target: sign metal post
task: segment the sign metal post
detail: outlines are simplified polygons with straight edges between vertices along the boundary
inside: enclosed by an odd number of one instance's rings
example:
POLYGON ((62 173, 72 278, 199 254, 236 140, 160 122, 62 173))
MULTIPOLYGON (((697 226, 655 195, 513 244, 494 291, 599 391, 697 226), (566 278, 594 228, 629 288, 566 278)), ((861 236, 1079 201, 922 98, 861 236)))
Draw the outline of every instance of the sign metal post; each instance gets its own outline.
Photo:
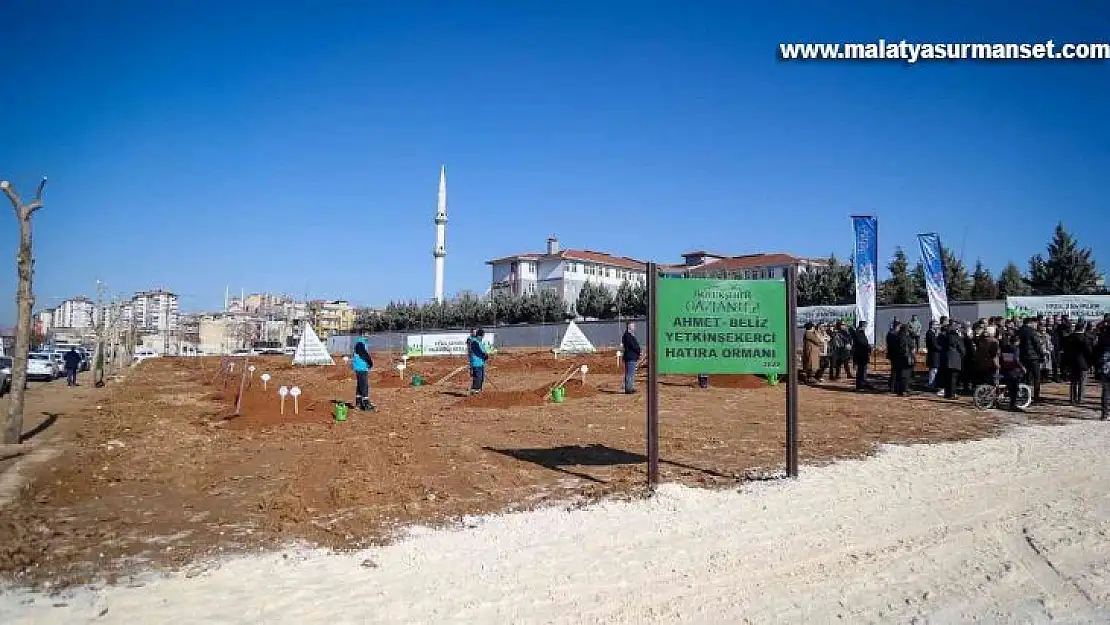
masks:
POLYGON ((788 265, 781 280, 746 280, 701 278, 665 279, 661 283, 656 263, 647 263, 647 296, 648 300, 646 429, 647 443, 647 487, 652 492, 659 483, 659 374, 736 375, 762 375, 775 382, 780 375, 787 375, 785 474, 792 479, 798 475, 798 368, 795 331, 797 320, 796 265, 788 265))
POLYGON ((786 343, 787 370, 786 409, 786 476, 795 479, 798 475, 798 431, 797 416, 798 394, 798 366, 796 350, 796 318, 797 314, 796 265, 790 264, 785 271, 787 328, 786 343))
POLYGON ((658 309, 657 300, 658 272, 655 262, 650 262, 647 266, 647 297, 648 301, 647 330, 647 399, 647 456, 648 460, 647 481, 649 491, 653 491, 659 481, 659 413, 658 382, 658 340, 657 333, 659 326, 657 322, 658 309))

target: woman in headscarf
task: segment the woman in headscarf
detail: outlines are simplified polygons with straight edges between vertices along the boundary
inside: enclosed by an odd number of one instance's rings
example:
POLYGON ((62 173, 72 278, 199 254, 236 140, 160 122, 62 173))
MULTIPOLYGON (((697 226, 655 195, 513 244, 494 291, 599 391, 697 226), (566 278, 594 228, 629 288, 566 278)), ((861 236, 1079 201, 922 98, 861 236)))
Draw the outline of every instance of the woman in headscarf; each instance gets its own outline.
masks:
POLYGON ((808 383, 812 381, 816 373, 820 367, 820 359, 823 343, 818 335, 813 322, 807 322, 804 327, 803 342, 803 352, 802 369, 804 381, 808 383))
POLYGON ((356 377, 356 384, 355 407, 359 410, 374 410, 375 406, 369 401, 369 390, 368 375, 372 368, 373 363, 367 347, 367 342, 365 338, 359 337, 356 342, 351 360, 351 365, 356 377))

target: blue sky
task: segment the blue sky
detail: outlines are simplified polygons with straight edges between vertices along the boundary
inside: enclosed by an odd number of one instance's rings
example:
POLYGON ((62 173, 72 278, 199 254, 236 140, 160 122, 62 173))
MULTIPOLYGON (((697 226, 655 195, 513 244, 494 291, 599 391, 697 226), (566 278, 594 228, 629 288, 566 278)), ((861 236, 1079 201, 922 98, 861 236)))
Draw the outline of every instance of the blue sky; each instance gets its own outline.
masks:
MULTIPOLYGON (((540 248, 551 233, 565 245, 669 262, 688 249, 844 256, 851 248, 850 214, 878 215, 882 256, 904 245, 915 261, 914 233, 934 230, 971 264, 978 256, 993 269, 1042 250, 1061 217, 1106 268, 1110 255, 1102 244, 1110 227, 1105 183, 1110 177, 1110 65, 1070 62, 778 63, 778 42, 901 39, 924 41, 1099 41, 1110 21, 1110 4, 1027 2, 452 2, 100 2, 7 0, 1 53, 6 77, 0 89, 0 173, 28 195, 42 173, 50 175, 46 208, 36 216, 36 290, 41 306, 78 294, 93 295, 98 277, 119 293, 160 286, 181 292, 185 309, 218 307, 226 286, 337 298, 368 304, 431 296, 433 225, 439 164, 447 163, 449 183, 447 291, 488 287, 488 258, 540 248)), ((0 246, 15 252, 17 230, 10 211, 1 222, 0 246)), ((16 278, 12 265, 0 274, 0 293, 14 294, 16 278)), ((0 325, 14 319, 13 296, 0 296, 0 325)))

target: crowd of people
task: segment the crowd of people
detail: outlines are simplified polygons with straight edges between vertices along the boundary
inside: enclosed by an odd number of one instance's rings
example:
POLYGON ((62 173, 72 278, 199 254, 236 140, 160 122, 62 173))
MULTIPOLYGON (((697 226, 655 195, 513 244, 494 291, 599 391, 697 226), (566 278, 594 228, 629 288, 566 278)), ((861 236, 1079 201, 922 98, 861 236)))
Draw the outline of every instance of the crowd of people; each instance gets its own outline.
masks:
MULTIPOLYGON (((1065 315, 1007 319, 996 317, 963 322, 942 317, 924 328, 915 315, 907 323, 894 319, 882 343, 889 366, 888 391, 901 396, 909 395, 914 372, 922 355, 928 374, 925 387, 951 400, 981 384, 1006 384, 1011 409, 1018 410, 1018 386, 1024 382, 1031 386, 1033 403, 1041 403, 1041 384, 1046 381, 1070 383, 1070 403, 1078 406, 1085 401, 1088 382, 1093 378, 1101 383, 1101 419, 1110 418, 1110 313, 1101 320, 1071 320, 1065 315)), ((834 324, 806 323, 803 338, 802 381, 808 383, 821 382, 827 372, 832 380, 854 375, 856 391, 870 390, 868 375, 873 347, 866 337, 866 321, 853 328, 839 321, 834 324)))

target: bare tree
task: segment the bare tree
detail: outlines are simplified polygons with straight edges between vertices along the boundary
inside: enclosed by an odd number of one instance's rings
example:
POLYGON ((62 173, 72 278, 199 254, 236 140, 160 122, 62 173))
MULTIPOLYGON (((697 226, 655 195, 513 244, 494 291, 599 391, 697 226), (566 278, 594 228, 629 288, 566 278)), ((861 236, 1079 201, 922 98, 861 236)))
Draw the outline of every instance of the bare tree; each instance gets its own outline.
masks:
POLYGON ((10 201, 16 214, 20 230, 20 240, 17 257, 18 284, 16 297, 17 313, 16 333, 13 357, 11 396, 4 434, 4 444, 19 444, 22 436, 25 390, 27 378, 28 357, 32 335, 32 314, 34 299, 32 287, 34 262, 32 246, 32 215, 43 206, 42 197, 47 181, 45 176, 38 186, 33 201, 25 204, 8 180, 0 181, 0 188, 10 201))

